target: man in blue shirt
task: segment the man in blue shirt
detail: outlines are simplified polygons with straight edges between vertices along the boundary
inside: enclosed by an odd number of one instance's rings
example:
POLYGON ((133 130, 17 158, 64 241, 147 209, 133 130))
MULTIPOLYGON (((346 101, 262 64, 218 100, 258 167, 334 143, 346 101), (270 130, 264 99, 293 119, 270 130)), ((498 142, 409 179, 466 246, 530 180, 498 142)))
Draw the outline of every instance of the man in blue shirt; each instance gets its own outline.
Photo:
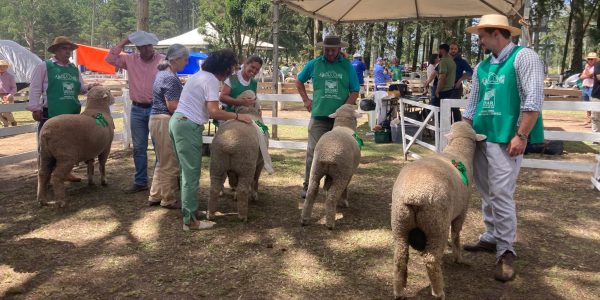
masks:
POLYGON ((361 54, 357 52, 353 55, 353 59, 351 63, 355 70, 358 78, 358 81, 359 85, 363 86, 364 84, 364 72, 366 71, 366 67, 362 60, 361 54))
POLYGON ((390 77, 387 73, 384 66, 383 65, 383 59, 380 57, 378 57, 374 66, 374 83, 377 91, 378 90, 383 90, 383 91, 387 90, 386 85, 386 81, 390 81, 390 77))
POLYGON ((455 41, 448 46, 450 47, 449 54, 453 59, 456 65, 456 71, 455 84, 454 89, 452 94, 452 98, 456 99, 460 99, 463 95, 463 91, 462 82, 465 80, 471 80, 472 75, 473 71, 471 67, 467 61, 462 58, 458 44, 455 41))
POLYGON ((307 111, 311 113, 311 118, 308 127, 308 138, 304 181, 301 197, 305 199, 307 190, 315 146, 323 134, 333 129, 334 119, 328 117, 344 104, 356 105, 356 101, 360 87, 357 74, 352 65, 341 53, 341 47, 347 47, 348 43, 341 41, 340 36, 326 36, 318 45, 324 48, 323 54, 307 63, 298 75, 298 79, 295 83, 307 111), (304 85, 311 78, 313 83, 313 99, 309 99, 304 85))

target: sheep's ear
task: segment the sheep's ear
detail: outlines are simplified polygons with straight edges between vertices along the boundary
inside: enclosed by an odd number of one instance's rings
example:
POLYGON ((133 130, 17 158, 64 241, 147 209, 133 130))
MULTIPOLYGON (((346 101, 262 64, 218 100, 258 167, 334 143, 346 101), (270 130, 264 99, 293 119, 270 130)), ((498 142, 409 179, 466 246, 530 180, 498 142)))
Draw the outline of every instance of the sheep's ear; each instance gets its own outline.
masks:
POLYGON ((335 112, 331 114, 330 113, 329 118, 336 118, 337 116, 337 112, 335 112))
POLYGON ((480 134, 476 134, 476 141, 482 141, 488 138, 486 137, 488 136, 480 134))
POLYGON ((451 140, 455 137, 453 136, 452 132, 450 132, 444 135, 446 139, 450 141, 451 140))
POLYGON ((354 111, 354 117, 358 119, 359 118, 363 115, 357 111, 354 111))

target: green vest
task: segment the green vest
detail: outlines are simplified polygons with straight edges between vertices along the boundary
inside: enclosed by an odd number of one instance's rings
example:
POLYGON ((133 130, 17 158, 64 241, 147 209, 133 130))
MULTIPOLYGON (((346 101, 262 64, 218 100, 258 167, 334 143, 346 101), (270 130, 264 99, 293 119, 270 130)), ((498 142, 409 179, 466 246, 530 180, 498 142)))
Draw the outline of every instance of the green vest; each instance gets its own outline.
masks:
MULTIPOLYGON (((477 133, 487 135, 487 142, 502 143, 508 143, 516 134, 518 127, 518 121, 521 114, 521 101, 518 90, 516 73, 514 67, 514 61, 517 53, 523 47, 517 46, 505 61, 498 64, 490 64, 491 56, 480 63, 477 69, 479 88, 478 100, 475 115, 473 121, 473 127, 477 133)), ((541 111, 539 117, 529 136, 530 143, 540 143, 544 141, 541 111)))
POLYGON ((48 86, 46 92, 48 104, 48 114, 49 118, 64 114, 79 114, 81 110, 81 105, 78 99, 80 88, 79 73, 76 67, 72 64, 65 66, 56 65, 52 60, 46 60, 48 86))
POLYGON ((397 81, 402 80, 402 68, 400 65, 396 66, 394 65, 390 68, 392 72, 392 79, 393 81, 397 81))
MULTIPOLYGON (((251 78, 248 86, 244 86, 239 80, 237 74, 232 74, 229 78, 231 86, 230 87, 231 91, 230 92, 230 96, 235 99, 236 98, 245 91, 247 90, 251 90, 256 93, 257 89, 257 81, 253 78, 251 78)), ((235 106, 231 105, 225 105, 225 110, 229 112, 234 112, 235 110, 235 106)))
POLYGON ((340 60, 336 59, 333 63, 328 62, 325 58, 316 60, 312 70, 313 88, 313 97, 311 117, 323 118, 328 116, 333 113, 346 102, 349 94, 350 82, 348 71, 350 62, 344 58, 340 60))

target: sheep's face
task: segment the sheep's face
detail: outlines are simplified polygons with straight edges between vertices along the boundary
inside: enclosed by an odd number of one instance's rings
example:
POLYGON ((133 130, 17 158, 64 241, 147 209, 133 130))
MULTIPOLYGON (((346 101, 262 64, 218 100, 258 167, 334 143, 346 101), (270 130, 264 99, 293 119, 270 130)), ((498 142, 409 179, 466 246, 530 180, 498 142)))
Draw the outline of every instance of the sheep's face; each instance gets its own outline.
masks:
POLYGON ((241 106, 237 106, 235 110, 237 113, 248 114, 255 116, 260 117, 260 111, 258 108, 254 107, 241 106))
POLYGON ((336 110, 336 112, 328 116, 331 118, 335 118, 334 126, 343 126, 348 127, 356 131, 357 123, 357 119, 361 117, 361 114, 356 111, 354 106, 350 104, 344 104, 336 110))
POLYGON ((88 103, 93 103, 97 106, 103 106, 105 105, 107 107, 113 104, 114 104, 114 98, 111 93, 109 89, 101 86, 96 86, 91 89, 90 90, 87 95, 88 103))
POLYGON ((451 141, 456 138, 462 137, 464 138, 468 138, 474 141, 482 141, 487 138, 485 135, 477 134, 469 123, 462 121, 456 122, 452 124, 450 133, 447 134, 446 137, 449 141, 451 141))

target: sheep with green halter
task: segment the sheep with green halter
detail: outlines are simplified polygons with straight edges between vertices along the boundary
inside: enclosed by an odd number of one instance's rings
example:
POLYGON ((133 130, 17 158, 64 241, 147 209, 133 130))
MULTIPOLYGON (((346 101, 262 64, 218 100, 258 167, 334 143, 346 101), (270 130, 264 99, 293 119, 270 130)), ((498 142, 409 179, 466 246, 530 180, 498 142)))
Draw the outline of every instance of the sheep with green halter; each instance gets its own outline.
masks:
POLYGON ((302 209, 301 222, 302 225, 307 225, 311 216, 314 203, 318 193, 321 178, 325 177, 324 189, 327 193, 325 202, 326 206, 326 225, 329 229, 333 229, 335 224, 336 205, 348 207, 348 193, 347 189, 350 182, 359 165, 361 155, 358 141, 362 142, 356 134, 357 120, 361 115, 355 109, 355 105, 344 104, 328 117, 335 118, 334 125, 332 130, 322 135, 315 147, 306 198, 302 209))
POLYGON ((441 154, 432 155, 416 161, 402 168, 393 187, 392 197, 391 222, 395 248, 394 255, 394 276, 393 285, 395 298, 400 298, 407 282, 407 266, 409 255, 409 245, 420 252, 425 262, 432 289, 432 295, 439 299, 445 299, 443 276, 441 267, 443 253, 447 243, 448 233, 451 227, 451 242, 454 261, 460 263, 462 260, 459 234, 466 216, 471 190, 474 157, 476 142, 483 140, 487 137, 475 133, 470 124, 463 122, 455 122, 447 136, 449 144, 441 154))

